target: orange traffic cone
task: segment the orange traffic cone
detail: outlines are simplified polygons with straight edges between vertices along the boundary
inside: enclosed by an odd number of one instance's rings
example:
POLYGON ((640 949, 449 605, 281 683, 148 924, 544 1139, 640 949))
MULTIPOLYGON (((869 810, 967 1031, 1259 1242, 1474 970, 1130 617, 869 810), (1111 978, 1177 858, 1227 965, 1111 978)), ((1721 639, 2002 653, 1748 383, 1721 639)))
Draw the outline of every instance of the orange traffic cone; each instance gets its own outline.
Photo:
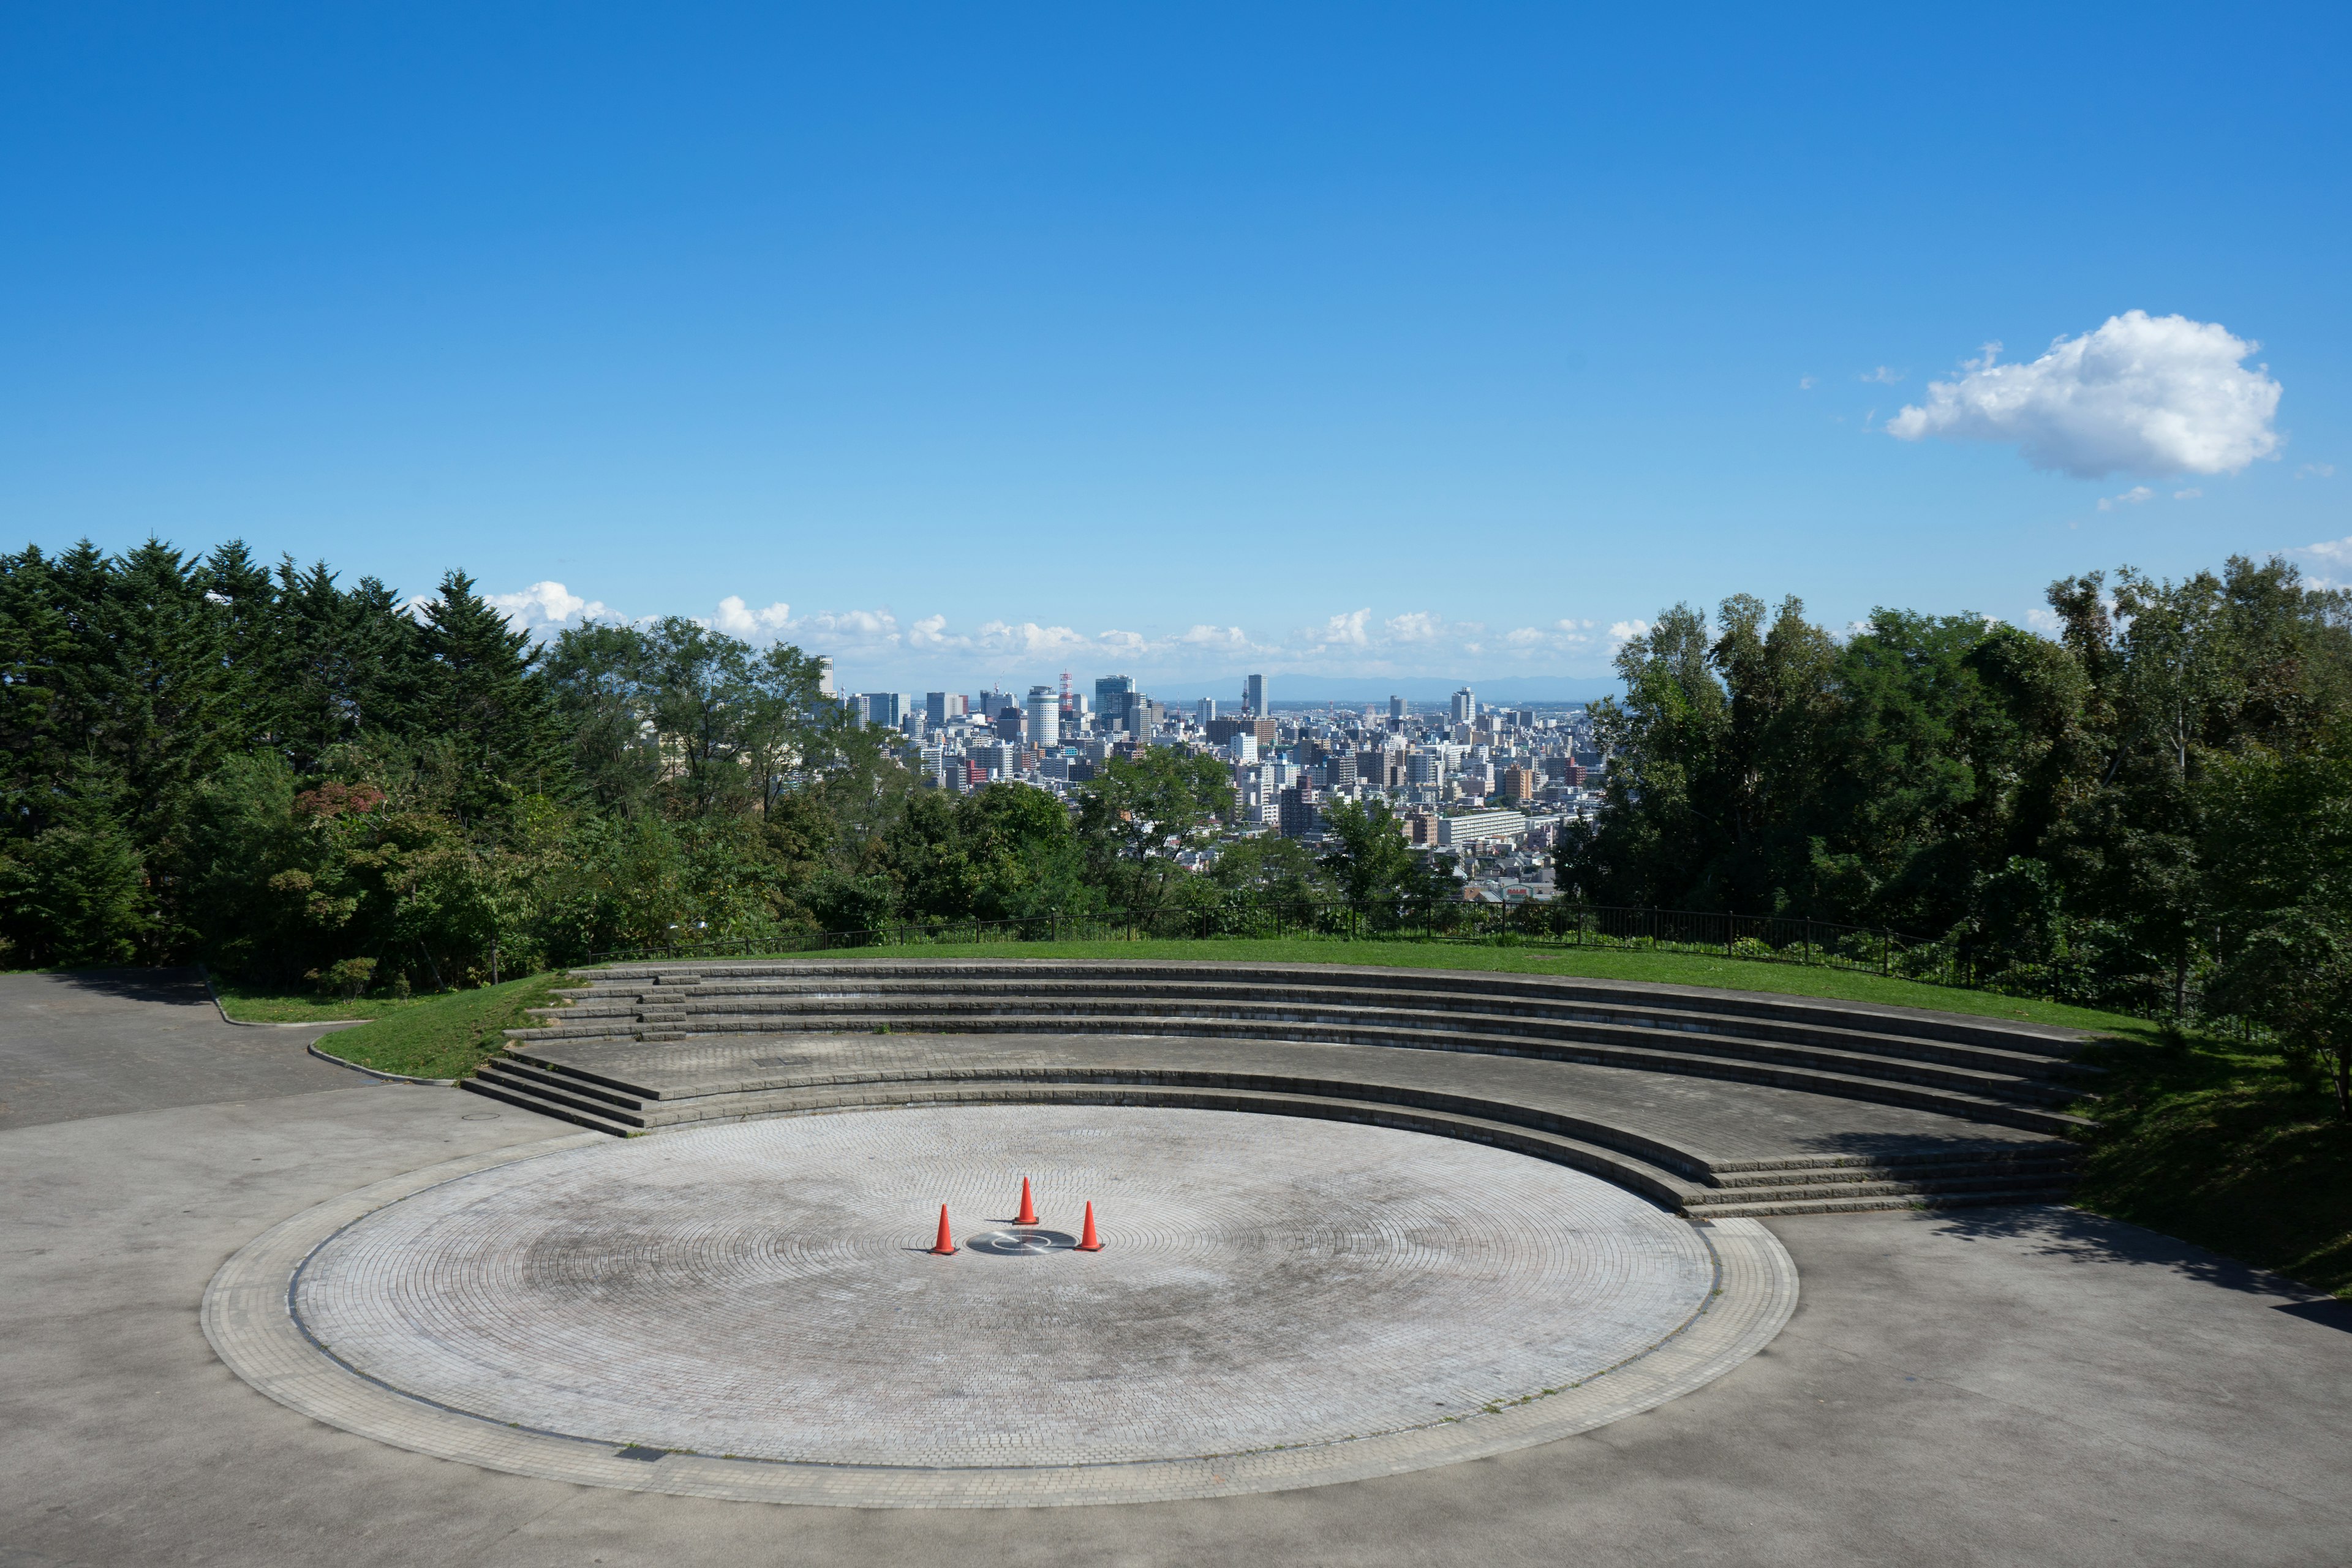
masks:
POLYGON ((929 1250, 934 1255, 950 1255, 958 1251, 952 1239, 947 1205, 943 1204, 940 1210, 937 1237, 934 1247, 929 1250))
POLYGON ((1082 1237, 1077 1246, 1076 1250, 1091 1251, 1103 1250, 1103 1244, 1098 1237, 1091 1201, 1086 1205, 1082 1237))
POLYGON ((1025 1176, 1023 1180, 1019 1212, 1014 1223, 1026 1226, 1033 1226, 1039 1223, 1039 1217, 1034 1210, 1029 1180, 1025 1176))

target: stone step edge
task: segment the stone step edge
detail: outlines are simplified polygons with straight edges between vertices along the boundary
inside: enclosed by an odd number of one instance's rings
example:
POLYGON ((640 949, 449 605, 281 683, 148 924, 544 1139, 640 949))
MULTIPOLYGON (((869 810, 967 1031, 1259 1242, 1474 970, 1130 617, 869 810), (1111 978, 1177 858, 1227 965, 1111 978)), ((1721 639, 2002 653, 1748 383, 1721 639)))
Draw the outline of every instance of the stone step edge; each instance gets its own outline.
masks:
POLYGON ((1141 1073, 1137 1069, 1101 1069, 1100 1077, 1041 1079, 1034 1069, 1013 1069, 994 1076, 906 1079, 877 1077, 845 1082, 817 1082, 753 1093, 701 1097, 719 1105, 740 1101, 719 1117, 651 1118, 575 1098, 585 1089, 555 1082, 561 1074, 534 1071, 516 1084, 507 1077, 518 1064, 493 1063, 495 1081, 647 1131, 792 1110, 811 1097, 828 1098, 828 1091, 854 1091, 859 1100, 892 1101, 942 1086, 1187 1089, 1388 1106, 1449 1118, 1523 1128, 1549 1137, 1592 1144, 1703 1184, 1703 1190, 1742 1202, 1778 1198, 1809 1188, 1822 1196, 1838 1191, 1881 1193, 1948 1191, 2032 1181, 2052 1184, 2071 1179, 2063 1170, 2020 1167, 2013 1160, 1943 1161, 1932 1165, 1788 1168, 1748 1182, 1724 1182, 1701 1158, 1603 1124, 1539 1111, 1548 1125, 1494 1113, 1524 1108, 1408 1089, 1412 1099, 1377 1098, 1345 1092, 1368 1086, 1327 1080, 1296 1080, 1269 1084, 1205 1081, 1223 1075, 1141 1073))
POLYGON ((1363 1100, 1508 1122, 1601 1144, 1717 1186, 1736 1185, 1747 1174, 1752 1184, 1783 1184, 1792 1173, 1820 1173, 1815 1181, 1853 1180, 1858 1173, 1901 1172, 1923 1180, 1948 1172, 1979 1173, 2073 1165, 2081 1152, 2065 1143, 2028 1150, 1997 1146, 1964 1153, 1935 1152, 1889 1161, 1864 1155, 1841 1162, 1797 1155, 1792 1163, 1769 1166, 1716 1160, 1625 1128, 1555 1110, 1418 1086, 1285 1073, 1195 1068, 1017 1064, 938 1068, 872 1069, 747 1083, 684 1096, 660 1092, 555 1059, 511 1050, 482 1069, 582 1097, 646 1127, 695 1119, 658 1116, 665 1110, 683 1110, 728 1100, 890 1083, 908 1085, 1024 1082, 1226 1089, 1363 1100))
MULTIPOLYGON (((688 972, 703 976, 797 978, 846 976, 919 979, 944 975, 1010 980, 1056 975, 1134 982, 1154 978, 1190 979, 1211 983, 1243 976, 1322 986, 1360 984, 1370 974, 1404 988, 1460 986, 1465 974, 1475 973, 1496 988, 1538 993, 1619 995, 1655 1002, 1698 1001, 1761 1016, 1814 1013, 1850 1019, 1867 1018, 1903 1033, 1957 1039, 1978 1034, 2042 1043, 2061 1056, 2100 1037, 2095 1030, 2030 1024, 1985 1016, 1860 1003, 1831 998, 1507 972, 1327 964, 1224 963, 1181 961, 1027 960, 785 960, 699 962, 688 972)), ((681 972, 651 966, 622 964, 567 971, 568 977, 595 984, 681 972)))
POLYGON ((2027 1187, 2006 1192, 1967 1194, 1930 1194, 1910 1197, 1796 1200, 1751 1204, 1702 1204, 1684 1211, 1688 1218, 1702 1219, 1871 1212, 2056 1204, 2069 1203, 2072 1195, 2069 1190, 2027 1187))
POLYGON ((1056 1088, 1125 1088, 1245 1092, 1392 1105, 1409 1110, 1494 1121, 1602 1146, 1704 1184, 1713 1167, 1706 1158, 1638 1132, 1579 1117, 1491 1100, 1412 1087, 1283 1074, 1123 1067, 1005 1067, 844 1074, 681 1098, 625 1100, 613 1090, 628 1088, 609 1078, 575 1072, 563 1065, 510 1052, 484 1065, 483 1072, 498 1079, 518 1079, 541 1092, 579 1097, 615 1120, 644 1128, 692 1124, 708 1117, 660 1115, 664 1110, 692 1111, 740 1101, 750 1105, 832 1090, 898 1089, 920 1093, 954 1086, 1035 1085, 1056 1088))
MULTIPOLYGON (((1234 1021, 1318 1024, 1435 1028, 1455 1031, 1532 1032, 1564 1026, 1685 1035, 1992 1071, 2024 1079, 2097 1080, 2107 1069, 2062 1057, 1980 1044, 1721 1015, 1623 1006, 1598 1016, 1572 1011, 1577 1005, 1559 1004, 1560 1016, 1488 1010, 1465 993, 1465 1005, 1453 1008, 1411 1007, 1370 1001, 1318 1002, 1279 997, 1242 998, 1144 996, 1078 998, 1063 1010, 1044 1009, 1036 996, 1015 998, 1028 1005, 1012 1010, 1014 1016, 1234 1016, 1234 1021), (1153 1015, 1155 1006, 1185 1009, 1181 1014, 1153 1015), (1306 1016, 1265 1016, 1295 1010, 1306 1016)), ((963 1017, 984 1010, 967 996, 923 994, 910 997, 876 991, 866 998, 723 992, 693 1009, 619 1003, 534 1006, 524 1011, 543 1019, 539 1027, 701 1016, 715 1021, 774 1017, 916 1018, 944 1013, 963 1017)))
MULTIPOLYGON (((1147 1086, 1062 1087, 1039 1085, 951 1092, 934 1088, 926 1092, 827 1096, 815 1103, 695 1121, 687 1125, 699 1127, 784 1116, 933 1105, 1016 1104, 1131 1105, 1249 1111, 1360 1122, 1486 1143, 1569 1166, 1612 1182, 1678 1213, 1685 1199, 1710 1190, 1620 1152, 1523 1127, 1378 1103, 1238 1090, 1154 1089, 1147 1086)), ((531 1103, 541 1096, 471 1078, 460 1087, 580 1125, 625 1136, 657 1135, 667 1129, 640 1131, 588 1115, 551 1099, 544 1107, 531 1103)))
MULTIPOLYGON (((1496 1047, 1480 1046, 1481 1037, 1456 1034, 1438 1039, 1322 1041, 1304 1039, 1276 1040, 1287 1044, 1351 1044, 1371 1048, 1415 1048, 1560 1061, 1640 1070, 1667 1071, 1928 1110, 1959 1118, 2057 1134, 2089 1131, 2096 1125, 2087 1119, 2041 1108, 2032 1101, 1998 1099, 1886 1076, 1849 1074, 1803 1066, 1750 1067, 1749 1059, 1699 1051, 1670 1052, 1659 1046, 1632 1047, 1589 1043, 1547 1046, 1507 1038, 1496 1047)), ((956 1029, 934 1027, 932 1034, 1045 1033, 1147 1037, 1265 1040, 1267 1032, 1170 1027, 1153 1031, 1072 1028, 1066 1020, 1060 1029, 1016 1030, 973 1023, 956 1029)), ((524 1043, 578 1042, 686 1037, 681 1034, 602 1035, 566 1031, 521 1029, 504 1031, 509 1039, 524 1043)), ((838 1031, 759 1029, 700 1031, 697 1034, 766 1034, 781 1039, 795 1035, 838 1031)))
MULTIPOLYGON (((1379 1046, 1402 1042, 1419 1048, 1447 1049, 1438 1039, 1533 1044, 1536 1047, 1672 1050, 1693 1057, 1770 1063, 1780 1067, 1983 1092, 2021 1104, 2062 1105, 2095 1097, 2095 1092, 2047 1079, 1812 1046, 1749 1040, 1697 1032, 1606 1025, 1565 1026, 1550 1035, 1535 1029, 1487 1034, 1468 1028, 1412 1029, 1366 1023, 1233 1019, 1177 1015, 1002 1014, 904 1015, 865 1012, 851 1014, 712 1014, 690 1020, 663 1021, 649 1028, 621 1017, 505 1030, 511 1040, 541 1041, 736 1035, 994 1034, 1146 1035, 1379 1046)), ((1550 1052, 1518 1048, 1484 1054, 1542 1055, 1550 1052)))
MULTIPOLYGON (((1640 1156, 1646 1148, 1670 1160, 1689 1162, 1711 1176, 1801 1172, 1906 1171, 1958 1163, 1971 1166, 2059 1163, 2071 1166, 2084 1157, 2081 1145, 2055 1139, 2046 1143, 1986 1142, 1966 1147, 1919 1152, 1840 1154, 1824 1152, 1767 1156, 1717 1157, 1702 1155, 1608 1123, 1578 1120, 1595 1131, 1594 1142, 1622 1141, 1618 1146, 1640 1156)), ((523 1064, 541 1073, 559 1076, 586 1093, 590 1085, 635 1097, 629 1103, 677 1104, 725 1095, 793 1091, 801 1089, 882 1083, 959 1082, 958 1069, 927 1070, 919 1077, 882 1069, 816 1079, 751 1084, 700 1095, 667 1099, 623 1079, 524 1049, 511 1048, 488 1065, 523 1064)), ((1147 1074, 1204 1073, 1209 1069, 1125 1068, 1106 1070, 1147 1074)), ((1360 1087, 1343 1079, 1307 1079, 1345 1088, 1360 1087)), ((1065 1068, 1032 1067, 1012 1070, 1052 1073, 1065 1068)), ((1423 1092, 1412 1086, 1384 1085, 1409 1092, 1423 1092)))
MULTIPOLYGON (((2053 1189, 2071 1184, 2071 1174, 2054 1171, 1949 1164, 1884 1173, 1868 1170, 1780 1173, 1779 1181, 1731 1186, 1705 1177, 1683 1200, 1685 1209, 1720 1202, 1746 1205, 1849 1197, 1945 1194, 2014 1190, 2022 1185, 2053 1189)), ((653 1121, 586 1101, 540 1075, 517 1081, 501 1073, 485 1078, 489 1084, 513 1091, 516 1102, 558 1106, 582 1126, 614 1122, 629 1136, 797 1113, 817 1109, 896 1104, 943 1087, 934 1079, 917 1083, 889 1080, 820 1085, 759 1094, 709 1098, 742 1102, 717 1115, 653 1121)), ((1624 1149, 1575 1138, 1561 1130, 1488 1116, 1458 1107, 1325 1094, 1298 1088, 1265 1089, 1243 1085, 1144 1084, 1100 1079, 1041 1083, 1026 1078, 997 1080, 950 1079, 950 1086, 973 1091, 952 1097, 961 1102, 1029 1102, 1024 1096, 992 1092, 1006 1088, 1049 1089, 1161 1089, 1245 1095, 1256 1102, 1318 1100, 1342 1105, 1383 1106, 1472 1125, 1489 1124, 1516 1128, 1564 1142, 1587 1144, 1689 1183, 1692 1174, 1624 1149)))
POLYGON ((644 1130, 574 1109, 555 1099, 529 1092, 478 1075, 458 1080, 459 1089, 600 1132, 620 1137, 641 1136, 644 1130))

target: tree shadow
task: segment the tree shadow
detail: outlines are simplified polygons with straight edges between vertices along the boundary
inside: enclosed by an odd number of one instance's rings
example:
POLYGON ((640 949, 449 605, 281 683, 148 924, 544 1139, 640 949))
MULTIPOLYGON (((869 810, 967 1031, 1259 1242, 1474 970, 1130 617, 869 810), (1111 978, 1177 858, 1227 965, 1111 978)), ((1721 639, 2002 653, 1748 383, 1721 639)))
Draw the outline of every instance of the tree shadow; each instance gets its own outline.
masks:
POLYGON ((2011 1137, 1894 1131, 1880 1132, 1833 1132, 1791 1138, 1792 1147, 1805 1153, 1914 1162, 2005 1154, 2036 1157, 2069 1151, 2080 1152, 2080 1146, 2056 1137, 2011 1137))
POLYGON ((127 1001, 211 1005, 211 999, 200 970, 193 965, 163 968, 122 967, 53 972, 52 977, 82 992, 127 1001))
POLYGON ((2102 1264, 2120 1264, 2167 1270, 2209 1284, 2251 1295, 2286 1299, 2289 1307, 2329 1307, 2333 1299, 2293 1280, 2141 1226, 2058 1204, 1934 1211, 1931 1218, 1942 1233, 1962 1239, 2025 1242, 2034 1256, 2102 1264))

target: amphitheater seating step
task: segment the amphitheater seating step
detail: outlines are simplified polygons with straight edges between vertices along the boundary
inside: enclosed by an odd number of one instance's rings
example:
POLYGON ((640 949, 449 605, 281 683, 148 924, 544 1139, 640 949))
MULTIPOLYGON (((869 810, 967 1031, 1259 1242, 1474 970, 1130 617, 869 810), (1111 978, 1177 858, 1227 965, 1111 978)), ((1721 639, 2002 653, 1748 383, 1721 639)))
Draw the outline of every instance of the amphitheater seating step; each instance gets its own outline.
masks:
POLYGON ((2056 1108, 2083 1099, 2097 1072, 2070 1058, 2089 1037, 2074 1032, 1835 1002, 1537 976, 1290 966, 1005 962, 929 963, 830 962, 583 971, 539 1027, 510 1031, 509 1051, 465 1085, 471 1091, 618 1136, 724 1121, 916 1103, 1150 1103, 1359 1120, 1499 1144, 1598 1173, 1695 1218, 2060 1200, 2072 1182, 2083 1120, 2056 1108), (1580 1115, 1528 1086, 1594 1067, 1721 1080, 1717 1096, 1782 1092, 1904 1108, 1876 1113, 1948 1129, 1897 1148, 1883 1137, 1858 1153, 1804 1149, 1732 1159, 1642 1127, 1580 1115))

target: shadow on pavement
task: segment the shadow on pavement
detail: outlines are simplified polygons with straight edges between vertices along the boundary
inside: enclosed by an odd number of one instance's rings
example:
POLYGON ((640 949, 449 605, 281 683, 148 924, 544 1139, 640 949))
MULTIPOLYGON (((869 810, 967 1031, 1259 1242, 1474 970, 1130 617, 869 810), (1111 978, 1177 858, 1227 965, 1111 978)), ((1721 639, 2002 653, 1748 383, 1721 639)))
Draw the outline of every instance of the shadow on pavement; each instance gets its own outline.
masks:
POLYGON ((2020 1239, 2033 1243, 2037 1255, 2098 1263, 2118 1263, 2167 1269, 2212 1285, 2253 1295, 2291 1298, 2281 1310, 2309 1317, 2298 1308, 2344 1306, 2296 1282, 2143 1227, 2077 1209, 2052 1205, 1936 1212, 1934 1220, 1944 1233, 1964 1239, 2020 1239))
POLYGON ((2352 1301, 2330 1298, 2284 1304, 2274 1309, 2282 1313, 2352 1334, 2352 1301))
POLYGON ((54 973, 54 978, 81 991, 127 1001, 149 1003, 211 1004, 200 970, 193 966, 162 968, 110 968, 54 973))

